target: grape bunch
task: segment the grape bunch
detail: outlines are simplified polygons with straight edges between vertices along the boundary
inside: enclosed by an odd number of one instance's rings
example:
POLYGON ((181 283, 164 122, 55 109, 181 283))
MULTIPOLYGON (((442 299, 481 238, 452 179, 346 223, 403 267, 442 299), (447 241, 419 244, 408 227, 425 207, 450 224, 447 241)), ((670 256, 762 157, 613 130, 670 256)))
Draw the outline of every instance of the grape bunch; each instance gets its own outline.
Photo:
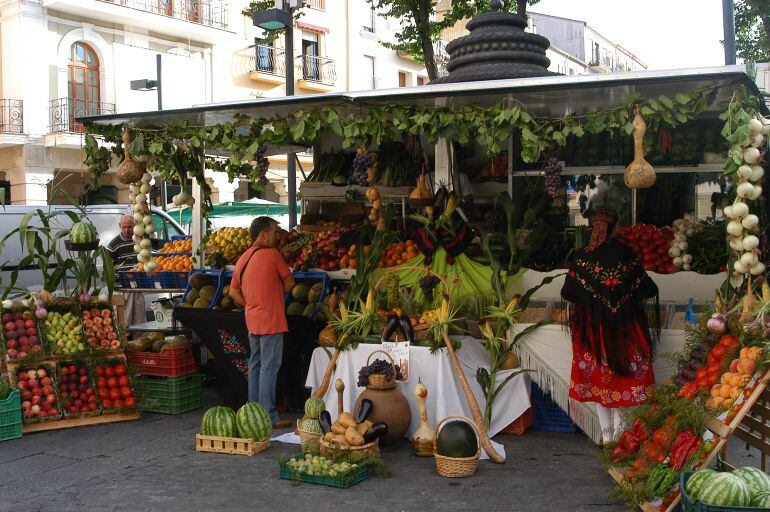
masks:
POLYGON ((439 282, 439 278, 433 275, 426 275, 419 279, 419 286, 422 291, 425 298, 428 302, 433 302, 434 298, 434 291, 435 287, 439 282))
POLYGON ((547 192, 553 198, 557 198, 559 190, 561 186, 561 177, 562 167, 557 162, 556 158, 550 158, 544 167, 545 185, 547 192))
POLYGON ((386 292, 387 308, 392 309, 398 307, 400 300, 399 290, 400 286, 400 278, 394 273, 389 273, 384 279, 384 287, 386 292))
POLYGON ((260 148, 256 154, 256 159, 259 173, 258 184, 262 186, 268 185, 269 181, 267 177, 267 173, 269 165, 269 161, 265 156, 267 148, 265 144, 262 144, 260 148))
MULTIPOLYGON (((388 380, 393 379, 394 375, 393 365, 388 361, 379 359, 375 359, 370 365, 362 367, 359 372, 357 384, 360 387, 364 387, 368 385, 370 375, 382 375, 388 380)), ((401 378, 401 373, 400 368, 397 367, 396 372, 396 378, 401 378)))
POLYGON ((364 150, 360 149, 357 153, 353 161, 353 178, 356 184, 360 186, 368 186, 368 171, 372 164, 372 154, 364 150))

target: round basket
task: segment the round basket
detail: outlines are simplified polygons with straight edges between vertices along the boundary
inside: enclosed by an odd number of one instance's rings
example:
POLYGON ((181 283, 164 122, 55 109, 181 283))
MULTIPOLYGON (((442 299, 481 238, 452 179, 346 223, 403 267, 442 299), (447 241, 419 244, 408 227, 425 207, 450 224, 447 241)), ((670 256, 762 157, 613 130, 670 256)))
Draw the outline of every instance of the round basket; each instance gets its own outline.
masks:
POLYGON ((66 249, 73 252, 90 251, 96 250, 99 246, 99 239, 94 240, 96 241, 85 243, 73 243, 68 239, 64 241, 66 249))
POLYGON ((386 355, 393 369, 393 377, 389 379, 382 375, 377 374, 368 376, 368 383, 366 387, 371 389, 382 390, 393 389, 396 385, 396 378, 397 370, 392 357, 386 352, 382 350, 374 350, 369 356, 366 361, 366 366, 369 366, 372 355, 379 352, 386 355))
POLYGON ((424 340, 428 338, 428 334, 432 327, 432 324, 419 324, 413 328, 415 341, 419 341, 424 340))
POLYGON ((359 446, 343 446, 336 443, 331 443, 321 439, 319 443, 321 455, 327 456, 333 458, 340 456, 348 455, 351 462, 356 462, 371 457, 380 457, 379 438, 369 443, 359 446))
POLYGON ((300 428, 300 424, 301 420, 297 420, 297 429, 301 442, 303 452, 317 453, 319 450, 319 442, 322 436, 322 434, 305 431, 300 428))
POLYGON ((436 464, 436 468, 439 475, 449 478, 462 478, 471 476, 475 473, 478 462, 480 458, 480 444, 478 441, 478 430, 474 423, 466 417, 462 416, 447 416, 438 422, 434 429, 434 437, 435 441, 433 451, 436 464), (449 419, 456 419, 463 420, 470 424, 476 434, 477 440, 477 451, 475 455, 471 457, 461 458, 456 458, 440 455, 437 451, 438 437, 441 425, 449 419))

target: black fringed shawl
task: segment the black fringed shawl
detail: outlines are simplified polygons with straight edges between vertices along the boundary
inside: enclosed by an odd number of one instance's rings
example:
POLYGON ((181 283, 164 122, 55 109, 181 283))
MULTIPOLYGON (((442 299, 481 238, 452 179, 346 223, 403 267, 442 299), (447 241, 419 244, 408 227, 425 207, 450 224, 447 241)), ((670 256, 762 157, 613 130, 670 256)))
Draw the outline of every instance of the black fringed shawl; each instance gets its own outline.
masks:
POLYGON ((631 358, 635 351, 640 330, 646 338, 652 356, 659 332, 658 288, 645 271, 640 261, 630 249, 613 240, 600 244, 594 251, 579 251, 571 265, 561 292, 562 298, 571 303, 567 309, 567 319, 573 338, 598 361, 606 360, 611 370, 618 375, 628 375, 632 373, 631 358), (645 310, 645 299, 654 299, 653 319, 651 323, 645 310))

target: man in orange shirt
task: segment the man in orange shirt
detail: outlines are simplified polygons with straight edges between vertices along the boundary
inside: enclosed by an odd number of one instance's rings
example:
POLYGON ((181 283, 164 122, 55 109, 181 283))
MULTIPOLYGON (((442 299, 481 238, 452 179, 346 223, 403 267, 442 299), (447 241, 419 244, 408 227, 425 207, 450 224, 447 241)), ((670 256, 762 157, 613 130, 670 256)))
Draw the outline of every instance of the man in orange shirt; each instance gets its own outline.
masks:
POLYGON ((276 246, 278 240, 279 230, 277 222, 269 217, 262 216, 254 219, 249 230, 253 241, 252 245, 238 260, 234 270, 229 295, 239 307, 245 306, 245 317, 250 339, 250 351, 248 382, 248 398, 250 402, 260 402, 270 414, 274 429, 290 426, 289 420, 280 420, 275 405, 275 390, 278 372, 281 365, 283 349, 283 333, 288 332, 284 295, 294 287, 295 282, 290 270, 276 246))

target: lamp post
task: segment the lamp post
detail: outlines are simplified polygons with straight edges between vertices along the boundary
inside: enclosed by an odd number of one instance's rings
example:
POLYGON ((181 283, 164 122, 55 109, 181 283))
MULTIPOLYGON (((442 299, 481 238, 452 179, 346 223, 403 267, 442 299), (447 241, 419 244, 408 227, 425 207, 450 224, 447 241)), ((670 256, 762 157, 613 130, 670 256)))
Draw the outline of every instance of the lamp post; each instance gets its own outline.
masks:
POLYGON ((732 65, 736 63, 736 47, 735 32, 734 9, 734 0, 722 0, 723 14, 724 45, 725 61, 725 65, 732 65))
MULTIPOLYGON (((293 42, 294 35, 293 26, 293 9, 300 6, 302 0, 276 0, 276 6, 280 3, 282 7, 270 9, 253 13, 253 24, 263 30, 270 31, 285 29, 285 62, 286 96, 293 96, 295 92, 294 87, 294 72, 293 59, 294 55, 293 42)), ((292 229, 297 225, 296 202, 296 154, 290 151, 287 155, 287 161, 289 216, 289 225, 292 229)), ((256 46, 254 51, 258 52, 256 46)), ((259 58, 257 54, 257 63, 259 58)))

